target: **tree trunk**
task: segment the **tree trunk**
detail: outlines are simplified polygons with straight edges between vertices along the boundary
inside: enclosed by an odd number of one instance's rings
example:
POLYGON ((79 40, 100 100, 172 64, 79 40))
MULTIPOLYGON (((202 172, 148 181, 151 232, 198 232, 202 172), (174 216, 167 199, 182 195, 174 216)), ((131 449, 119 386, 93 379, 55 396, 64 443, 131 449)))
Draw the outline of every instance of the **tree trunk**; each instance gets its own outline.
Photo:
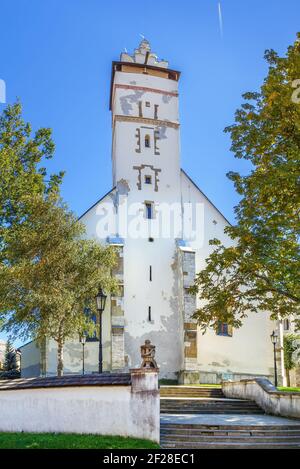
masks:
POLYGON ((63 377, 63 341, 62 339, 58 339, 57 342, 57 347, 58 345, 57 352, 57 376, 61 377, 62 375, 63 377))
POLYGON ((286 375, 287 383, 287 387, 290 387, 290 370, 286 369, 286 375))

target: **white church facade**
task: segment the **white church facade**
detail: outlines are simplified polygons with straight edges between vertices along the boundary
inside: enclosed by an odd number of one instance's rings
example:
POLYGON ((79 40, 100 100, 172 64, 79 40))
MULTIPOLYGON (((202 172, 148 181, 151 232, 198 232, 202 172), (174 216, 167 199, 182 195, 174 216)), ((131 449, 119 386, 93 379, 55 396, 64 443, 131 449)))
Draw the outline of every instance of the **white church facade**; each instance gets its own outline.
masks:
MULTIPOLYGON (((144 39, 132 55, 122 52, 120 61, 113 62, 110 103, 112 118, 112 154, 113 188, 79 218, 86 225, 86 236, 102 243, 114 245, 118 253, 118 264, 115 273, 120 284, 120 295, 108 298, 103 316, 103 367, 105 371, 124 371, 140 365, 140 345, 148 338, 156 347, 156 356, 160 369, 160 378, 177 379, 181 382, 208 383, 219 382, 223 379, 238 379, 251 376, 270 377, 273 373, 273 360, 270 335, 274 327, 267 314, 249 315, 240 329, 234 330, 221 323, 217 331, 211 328, 204 334, 191 316, 200 305, 200 300, 188 292, 196 274, 205 266, 205 260, 211 251, 210 239, 217 238, 227 245, 232 242, 224 233, 227 220, 180 167, 179 72, 169 68, 167 61, 159 61, 151 51, 149 43, 144 39)), ((50 375, 56 372, 56 347, 54 341, 48 341, 42 351, 34 342, 22 347, 22 376, 50 375)), ((81 344, 76 340, 67 343, 64 355, 66 373, 81 372, 82 352, 81 344)), ((86 372, 96 372, 98 365, 98 343, 95 339, 87 342, 85 349, 86 372)))

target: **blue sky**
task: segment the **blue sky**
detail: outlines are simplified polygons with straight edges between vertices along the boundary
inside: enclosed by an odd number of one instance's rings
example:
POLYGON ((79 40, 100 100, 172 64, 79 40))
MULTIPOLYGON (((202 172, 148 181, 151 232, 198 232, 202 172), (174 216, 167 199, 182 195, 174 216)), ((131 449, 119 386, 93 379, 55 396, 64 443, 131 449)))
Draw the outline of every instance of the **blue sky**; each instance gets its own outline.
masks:
MULTIPOLYGON (((231 183, 225 175, 229 170, 248 171, 245 162, 235 160, 229 150, 230 144, 229 137, 223 133, 224 127, 232 123, 243 92, 258 89, 267 71, 263 56, 265 48, 273 48, 282 54, 294 40, 299 27, 300 0, 221 0, 223 35, 221 31, 218 13, 218 0, 155 0, 151 2, 115 0, 111 2, 99 0, 7 0, 0 3, 0 78, 6 82, 7 102, 12 103, 19 97, 23 105, 25 118, 32 123, 35 129, 44 126, 51 127, 56 145, 56 156, 49 164, 49 170, 53 172, 63 169, 66 173, 61 194, 78 216, 111 188, 111 121, 108 107, 111 64, 125 47, 131 52, 139 43, 141 32, 151 43, 153 51, 170 62, 170 67, 182 71, 180 83, 181 153, 182 166, 229 220, 233 221, 233 208, 238 200, 231 183)), ((5 107, 0 103, 0 111, 5 107)))

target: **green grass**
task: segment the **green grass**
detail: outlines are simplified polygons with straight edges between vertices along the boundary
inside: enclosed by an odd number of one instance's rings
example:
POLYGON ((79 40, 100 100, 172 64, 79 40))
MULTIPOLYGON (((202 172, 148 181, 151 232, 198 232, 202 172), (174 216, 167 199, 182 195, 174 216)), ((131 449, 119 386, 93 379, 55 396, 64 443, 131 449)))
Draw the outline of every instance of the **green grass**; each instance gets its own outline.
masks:
POLYGON ((159 448, 159 445, 147 440, 115 436, 89 435, 55 433, 45 433, 41 434, 37 433, 0 433, 0 449, 132 449, 152 449, 159 448))
POLYGON ((177 380, 167 379, 160 379, 159 381, 159 385, 171 385, 173 386, 178 385, 178 381, 177 380))
POLYGON ((294 392, 300 392, 300 387, 278 387, 277 389, 281 391, 294 392))

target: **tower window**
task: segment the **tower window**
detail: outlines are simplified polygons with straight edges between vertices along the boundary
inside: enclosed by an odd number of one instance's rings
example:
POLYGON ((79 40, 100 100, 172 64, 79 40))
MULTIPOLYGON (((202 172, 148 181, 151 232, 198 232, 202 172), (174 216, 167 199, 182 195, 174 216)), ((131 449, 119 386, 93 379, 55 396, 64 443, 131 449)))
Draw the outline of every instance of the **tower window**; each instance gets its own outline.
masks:
POLYGON ((150 266, 149 271, 149 280, 152 281, 152 266, 150 266))
POLYGON ((143 117, 142 108, 142 101, 140 101, 138 102, 139 110, 139 117, 143 117))
POLYGON ((147 176, 146 174, 145 179, 145 184, 151 184, 152 182, 151 176, 147 176))
POLYGON ((217 325, 216 332, 217 335, 221 336, 225 336, 232 337, 232 326, 231 326, 227 323, 226 323, 219 321, 217 325))
POLYGON ((149 242, 154 242, 154 238, 150 237, 148 239, 149 242))
POLYGON ((284 319, 283 323, 283 327, 285 331, 287 331, 291 328, 290 327, 289 319, 284 319))
POLYGON ((151 202, 147 202, 145 203, 146 217, 148 219, 152 219, 153 217, 153 207, 151 202))
POLYGON ((147 134, 145 137, 145 146, 146 148, 150 148, 150 136, 147 134))
POLYGON ((158 107, 160 107, 156 104, 155 106, 154 104, 154 119, 158 119, 158 107))
POLYGON ((148 321, 151 322, 152 321, 151 312, 151 306, 149 306, 148 309, 148 321))
POLYGON ((146 101, 145 105, 147 106, 145 107, 150 107, 150 102, 146 101))

